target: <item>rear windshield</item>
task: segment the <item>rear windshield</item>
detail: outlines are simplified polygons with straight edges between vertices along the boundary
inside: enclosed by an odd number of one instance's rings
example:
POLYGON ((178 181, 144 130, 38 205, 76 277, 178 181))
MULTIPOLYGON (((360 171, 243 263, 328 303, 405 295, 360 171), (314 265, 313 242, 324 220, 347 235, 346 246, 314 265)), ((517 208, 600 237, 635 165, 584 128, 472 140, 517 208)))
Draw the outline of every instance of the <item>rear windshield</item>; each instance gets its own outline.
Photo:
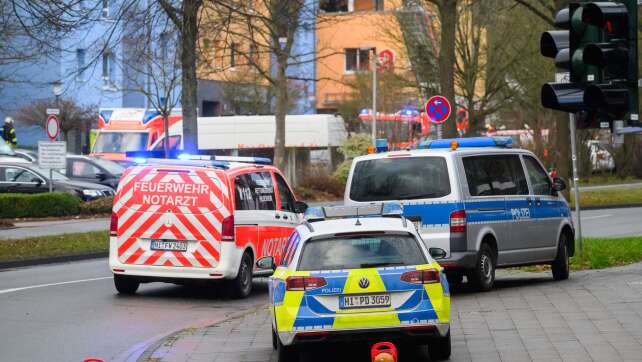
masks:
POLYGON ((356 164, 350 189, 350 200, 363 202, 391 200, 402 200, 432 198, 438 198, 448 195, 451 191, 446 160, 442 157, 405 157, 403 158, 390 158, 360 161, 356 164))
POLYGON ((336 237, 308 241, 304 246, 298 270, 326 270, 349 269, 376 267, 414 265, 426 264, 426 260, 415 238, 409 235, 394 235, 383 234, 379 235, 366 235, 350 237, 336 237))

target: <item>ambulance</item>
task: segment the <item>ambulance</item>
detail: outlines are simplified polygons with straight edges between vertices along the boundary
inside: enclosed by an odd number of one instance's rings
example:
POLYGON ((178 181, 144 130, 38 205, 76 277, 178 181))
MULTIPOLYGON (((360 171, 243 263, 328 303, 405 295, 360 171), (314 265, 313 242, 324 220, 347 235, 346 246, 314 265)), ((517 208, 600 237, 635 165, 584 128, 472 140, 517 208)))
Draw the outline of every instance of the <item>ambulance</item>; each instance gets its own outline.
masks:
POLYGON ((269 275, 273 271, 254 269, 254 261, 264 256, 279 256, 295 226, 299 224, 307 205, 296 199, 292 190, 279 170, 271 165, 269 159, 251 157, 189 156, 181 155, 180 159, 152 160, 140 158, 134 159, 138 165, 127 169, 121 179, 115 196, 110 229, 109 266, 114 275, 115 289, 122 294, 134 294, 142 282, 166 282, 180 284, 197 281, 216 282, 217 286, 226 288, 233 297, 246 298, 252 291, 252 276, 269 275))

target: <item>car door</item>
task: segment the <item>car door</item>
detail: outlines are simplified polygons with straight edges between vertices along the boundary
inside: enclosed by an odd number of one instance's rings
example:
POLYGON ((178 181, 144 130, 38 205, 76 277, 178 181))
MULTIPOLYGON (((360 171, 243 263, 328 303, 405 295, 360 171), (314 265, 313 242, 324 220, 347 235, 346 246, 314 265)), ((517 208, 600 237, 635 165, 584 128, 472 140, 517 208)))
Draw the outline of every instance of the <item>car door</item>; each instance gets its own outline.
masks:
POLYGON ((554 258, 556 251, 555 247, 557 243, 558 232, 560 223, 562 219, 560 205, 557 194, 552 190, 552 182, 544 169, 537 159, 529 155, 523 155, 522 157, 530 185, 531 197, 530 196, 532 215, 537 223, 537 232, 534 233, 533 248, 541 248, 532 256, 541 260, 554 258))
POLYGON ((3 171, 4 181, 7 186, 6 188, 6 192, 25 193, 39 193, 48 191, 45 180, 35 173, 25 168, 6 166, 3 171))
POLYGON ((275 182, 277 186, 278 202, 277 208, 281 213, 281 220, 283 235, 286 240, 290 235, 296 226, 300 221, 299 216, 296 212, 296 200, 290 188, 284 178, 280 174, 275 172, 274 174, 275 182))

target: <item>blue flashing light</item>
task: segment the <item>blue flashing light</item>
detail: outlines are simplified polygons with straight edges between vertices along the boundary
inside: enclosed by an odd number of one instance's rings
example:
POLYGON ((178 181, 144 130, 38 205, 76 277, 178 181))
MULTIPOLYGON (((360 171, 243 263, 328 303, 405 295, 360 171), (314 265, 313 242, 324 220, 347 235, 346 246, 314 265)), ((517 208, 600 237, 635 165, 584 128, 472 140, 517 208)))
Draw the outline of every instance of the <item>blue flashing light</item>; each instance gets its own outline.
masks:
POLYGON ((380 152, 387 152, 389 148, 387 139, 376 139, 375 144, 376 151, 379 153, 380 152))
POLYGON ((403 217, 403 207, 400 203, 392 202, 386 202, 379 204, 358 205, 350 206, 316 207, 311 207, 307 209, 304 215, 305 220, 309 222, 316 221, 321 221, 327 219, 347 218, 370 217, 403 217))
POLYGON ((502 147, 509 148, 512 144, 512 137, 504 137, 497 136, 493 137, 482 137, 456 138, 424 141, 419 146, 420 149, 450 149, 453 141, 457 141, 457 148, 486 147, 502 147))
POLYGON ((403 214, 403 207, 400 203, 386 202, 388 203, 383 203, 382 212, 381 210, 381 215, 386 216, 402 216, 403 214))
POLYGON ((139 165, 147 163, 147 159, 145 158, 138 157, 133 159, 134 163, 139 164, 139 165))
POLYGON ((189 160, 191 159, 191 155, 186 153, 182 153, 177 156, 178 159, 183 160, 189 160))
POLYGON ((325 218, 325 214, 322 207, 308 207, 305 212, 304 215, 304 219, 308 221, 315 221, 324 220, 325 218))

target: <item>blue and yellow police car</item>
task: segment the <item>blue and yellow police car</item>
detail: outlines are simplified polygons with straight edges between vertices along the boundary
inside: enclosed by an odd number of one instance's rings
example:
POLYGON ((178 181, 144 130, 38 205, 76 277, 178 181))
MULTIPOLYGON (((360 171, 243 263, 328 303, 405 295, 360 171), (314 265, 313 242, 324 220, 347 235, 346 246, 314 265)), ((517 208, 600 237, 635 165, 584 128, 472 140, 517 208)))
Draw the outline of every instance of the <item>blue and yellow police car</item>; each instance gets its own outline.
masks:
POLYGON ((306 221, 297 227, 289 239, 279 264, 270 256, 258 259, 258 267, 275 270, 269 282, 270 309, 273 314, 272 323, 273 346, 277 350, 279 361, 295 360, 302 345, 315 343, 395 341, 427 346, 432 360, 447 359, 450 355, 450 295, 447 281, 440 265, 432 258, 445 252, 438 248, 427 250, 413 223, 402 217, 402 206, 396 202, 373 205, 309 208, 306 212, 306 221))

